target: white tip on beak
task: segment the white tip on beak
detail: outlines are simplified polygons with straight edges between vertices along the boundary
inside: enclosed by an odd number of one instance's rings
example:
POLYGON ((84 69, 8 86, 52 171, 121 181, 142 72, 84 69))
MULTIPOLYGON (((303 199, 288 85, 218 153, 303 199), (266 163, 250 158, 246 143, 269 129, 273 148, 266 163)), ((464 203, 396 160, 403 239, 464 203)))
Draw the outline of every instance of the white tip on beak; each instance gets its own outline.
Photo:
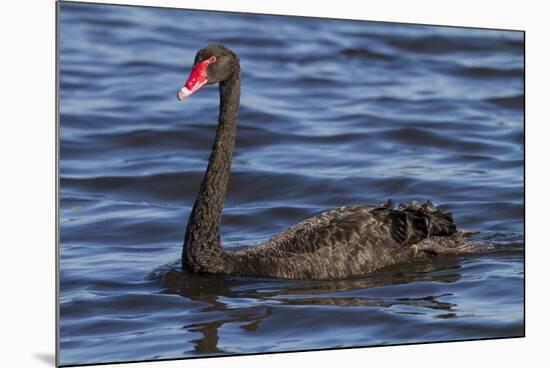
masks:
POLYGON ((179 91, 178 89, 177 96, 178 100, 181 101, 187 97, 192 94, 192 90, 191 92, 188 88, 184 87, 182 87, 179 91))

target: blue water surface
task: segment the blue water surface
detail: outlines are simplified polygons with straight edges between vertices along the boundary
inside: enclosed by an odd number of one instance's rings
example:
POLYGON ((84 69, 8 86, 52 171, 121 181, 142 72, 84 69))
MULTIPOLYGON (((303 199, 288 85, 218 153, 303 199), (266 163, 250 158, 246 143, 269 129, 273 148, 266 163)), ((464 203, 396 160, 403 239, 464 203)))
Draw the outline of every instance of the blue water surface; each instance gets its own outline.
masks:
POLYGON ((524 329, 524 76, 523 33, 515 32, 306 18, 99 5, 60 3, 60 30, 60 356, 62 364, 93 363, 484 338, 522 336, 524 329), (177 269, 186 222, 205 169, 216 127, 219 101, 217 87, 206 87, 181 104, 174 97, 189 73, 197 50, 211 43, 222 43, 240 56, 242 72, 242 99, 234 162, 222 225, 224 248, 251 246, 320 211, 348 204, 377 203, 390 197, 398 202, 430 200, 453 212, 459 226, 480 231, 479 237, 491 242, 495 248, 482 254, 436 258, 427 262, 400 266, 352 280, 320 281, 292 281, 214 276, 188 275, 181 288, 172 288, 160 282, 168 270, 177 269))

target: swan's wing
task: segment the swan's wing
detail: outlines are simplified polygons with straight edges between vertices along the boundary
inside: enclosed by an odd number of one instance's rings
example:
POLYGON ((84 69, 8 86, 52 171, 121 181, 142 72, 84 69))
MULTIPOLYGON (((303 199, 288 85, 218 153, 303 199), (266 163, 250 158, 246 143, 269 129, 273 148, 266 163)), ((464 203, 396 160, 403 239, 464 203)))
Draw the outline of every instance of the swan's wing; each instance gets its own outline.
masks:
POLYGON ((287 257, 293 255, 307 253, 314 253, 324 247, 339 248, 376 242, 380 244, 389 245, 399 244, 403 246, 409 246, 432 236, 445 237, 455 234, 457 230, 451 212, 442 212, 429 201, 425 204, 421 205, 414 201, 408 205, 401 205, 398 209, 393 209, 393 203, 389 201, 376 206, 360 205, 343 207, 318 214, 299 223, 261 244, 259 249, 271 248, 275 254, 269 252, 271 256, 287 257))
MULTIPOLYGON (((457 231, 451 216, 438 210, 429 203, 423 206, 414 203, 393 210, 392 206, 348 206, 318 214, 295 225, 258 246, 245 249, 227 255, 229 262, 240 265, 237 274, 266 276, 284 278, 338 278, 367 273, 389 265, 407 261, 416 256, 415 245, 433 235, 440 238, 457 231)), ((424 251, 433 248, 428 246, 417 250, 424 251)))
POLYGON ((395 262, 393 254, 397 248, 404 248, 392 238, 390 225, 387 221, 387 214, 383 210, 375 211, 373 206, 349 206, 319 214, 297 224, 260 245, 232 253, 227 256, 231 264, 239 264, 238 273, 245 275, 257 275, 284 278, 313 278, 318 279, 339 278, 368 273, 373 270, 395 262))
POLYGON ((384 214, 372 212, 377 207, 357 205, 359 206, 348 206, 324 212, 307 219, 295 225, 261 244, 259 249, 272 249, 275 254, 269 256, 287 257, 307 253, 314 253, 324 247, 338 248, 360 243, 365 236, 369 236, 373 238, 388 237, 388 228, 384 229, 384 214))

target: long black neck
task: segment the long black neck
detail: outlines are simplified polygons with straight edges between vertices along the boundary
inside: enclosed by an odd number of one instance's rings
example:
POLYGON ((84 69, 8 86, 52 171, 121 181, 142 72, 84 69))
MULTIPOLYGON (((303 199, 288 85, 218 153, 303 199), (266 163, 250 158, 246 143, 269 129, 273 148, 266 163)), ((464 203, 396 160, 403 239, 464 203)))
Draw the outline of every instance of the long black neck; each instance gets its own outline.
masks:
POLYGON ((240 72, 238 66, 232 76, 219 84, 220 102, 219 122, 215 139, 206 172, 188 222, 182 254, 182 264, 194 271, 215 272, 221 272, 223 265, 223 253, 221 245, 220 227, 225 195, 228 187, 237 125, 240 100, 240 72))

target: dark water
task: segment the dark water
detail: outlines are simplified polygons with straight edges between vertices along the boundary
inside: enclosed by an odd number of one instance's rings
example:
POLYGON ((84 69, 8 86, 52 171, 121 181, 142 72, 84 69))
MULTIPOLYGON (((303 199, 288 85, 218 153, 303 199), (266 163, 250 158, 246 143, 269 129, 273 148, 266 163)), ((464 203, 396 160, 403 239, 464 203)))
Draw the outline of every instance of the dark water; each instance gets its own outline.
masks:
POLYGON ((524 219, 523 188, 523 37, 520 33, 345 21, 71 4, 61 4, 60 81, 60 221, 61 225, 60 264, 61 363, 70 364, 389 344, 523 335, 524 219), (496 249, 482 254, 437 258, 429 262, 398 267, 353 280, 313 282, 188 275, 179 289, 159 281, 167 271, 177 267, 186 222, 205 168, 216 125, 218 101, 217 87, 206 87, 181 104, 174 95, 187 76, 196 51, 209 43, 222 43, 240 55, 243 81, 241 113, 230 187, 223 219, 223 241, 226 248, 252 245, 319 211, 353 203, 377 203, 389 197, 399 202, 430 199, 453 212, 460 226, 481 231, 479 237, 491 241, 496 249))

